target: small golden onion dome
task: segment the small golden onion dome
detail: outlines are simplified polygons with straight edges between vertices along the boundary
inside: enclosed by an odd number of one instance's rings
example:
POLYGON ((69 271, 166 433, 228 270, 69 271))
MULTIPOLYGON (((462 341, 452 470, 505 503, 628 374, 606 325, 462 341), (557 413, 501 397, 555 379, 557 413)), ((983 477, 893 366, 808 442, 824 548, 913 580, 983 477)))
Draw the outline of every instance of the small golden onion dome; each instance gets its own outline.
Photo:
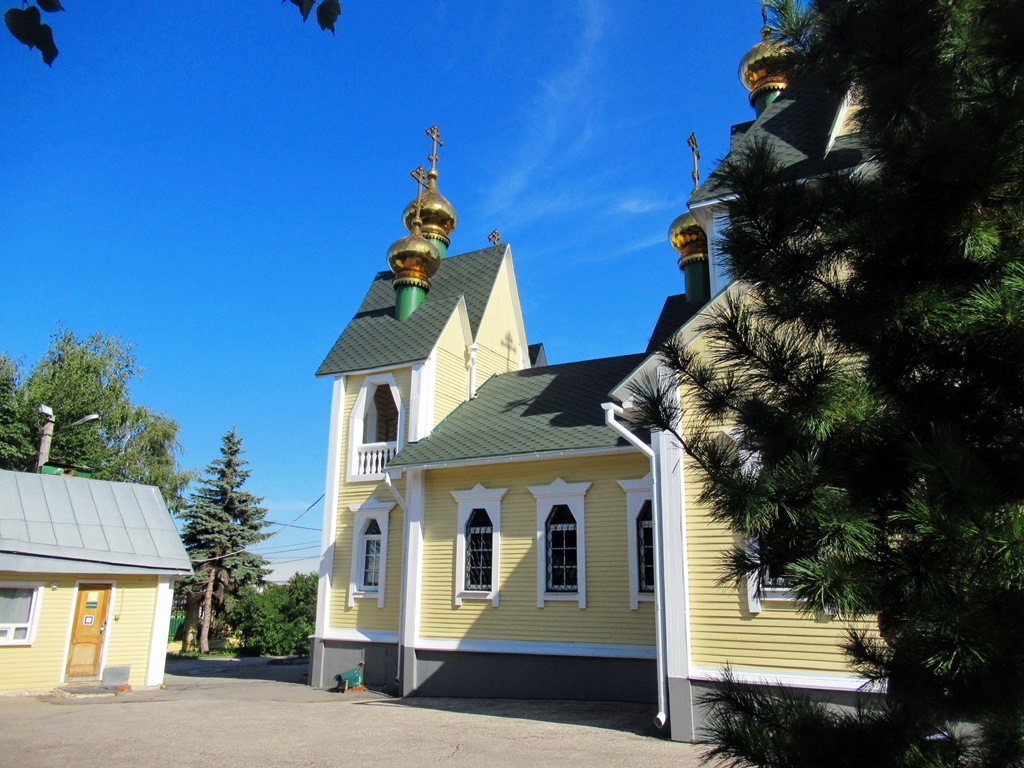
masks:
POLYGON ((749 92, 750 103, 753 105, 757 96, 766 91, 780 91, 786 88, 788 82, 786 73, 783 67, 787 51, 786 47, 771 39, 771 27, 765 26, 762 30, 762 40, 752 47, 741 60, 739 68, 739 77, 743 85, 749 92))
MULTIPOLYGON (((437 185, 438 174, 434 168, 427 173, 428 181, 421 200, 421 230, 424 237, 442 241, 446 246, 450 245, 450 235, 457 226, 457 215, 453 206, 439 191, 437 185)), ((406 207, 403 213, 403 223, 411 232, 416 215, 417 201, 413 200, 406 207)))
POLYGON ((394 242, 388 250, 388 263, 395 275, 394 286, 413 285, 429 290, 430 286, 429 279, 437 272, 441 259, 437 246, 421 234, 419 220, 414 220, 411 233, 394 242))
POLYGON ((680 254, 678 264, 681 269, 688 264, 707 259, 707 238, 705 232, 690 211, 685 211, 672 222, 669 229, 669 240, 674 250, 680 254))

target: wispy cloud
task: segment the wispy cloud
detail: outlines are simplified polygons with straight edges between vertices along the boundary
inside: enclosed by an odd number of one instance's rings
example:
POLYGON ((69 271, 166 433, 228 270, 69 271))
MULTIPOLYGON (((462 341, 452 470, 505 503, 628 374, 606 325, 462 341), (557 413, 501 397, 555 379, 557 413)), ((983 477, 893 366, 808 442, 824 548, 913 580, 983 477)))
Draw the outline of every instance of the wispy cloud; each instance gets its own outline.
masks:
POLYGON ((555 181, 564 176, 562 171, 587 152, 595 137, 595 121, 599 119, 601 78, 596 76, 600 47, 607 21, 606 9, 600 0, 581 0, 578 5, 580 20, 576 26, 576 47, 571 59, 564 67, 538 83, 537 95, 521 118, 523 125, 528 126, 519 145, 511 151, 512 168, 501 176, 501 184, 492 190, 485 204, 487 214, 518 225, 544 211, 572 209, 579 205, 578 187, 573 194, 555 181), (516 222, 509 221, 509 212, 516 213, 516 222))
POLYGON ((631 214, 639 214, 676 209, 681 209, 686 204, 681 202, 677 199, 664 199, 656 200, 639 195, 635 195, 618 200, 617 207, 620 212, 631 214))

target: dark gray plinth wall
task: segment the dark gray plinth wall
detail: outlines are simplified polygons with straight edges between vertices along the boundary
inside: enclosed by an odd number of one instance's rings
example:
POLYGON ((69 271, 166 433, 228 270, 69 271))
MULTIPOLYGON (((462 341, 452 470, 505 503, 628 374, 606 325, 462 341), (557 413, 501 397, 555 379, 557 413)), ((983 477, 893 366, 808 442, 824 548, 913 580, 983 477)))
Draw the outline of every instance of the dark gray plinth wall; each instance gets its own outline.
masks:
POLYGON ((334 688, 336 675, 363 662, 365 682, 369 687, 403 695, 480 698, 549 699, 656 703, 657 685, 655 660, 650 659, 604 658, 403 649, 401 684, 396 679, 398 672, 398 644, 388 644, 314 640, 311 656, 310 685, 320 688, 334 688))

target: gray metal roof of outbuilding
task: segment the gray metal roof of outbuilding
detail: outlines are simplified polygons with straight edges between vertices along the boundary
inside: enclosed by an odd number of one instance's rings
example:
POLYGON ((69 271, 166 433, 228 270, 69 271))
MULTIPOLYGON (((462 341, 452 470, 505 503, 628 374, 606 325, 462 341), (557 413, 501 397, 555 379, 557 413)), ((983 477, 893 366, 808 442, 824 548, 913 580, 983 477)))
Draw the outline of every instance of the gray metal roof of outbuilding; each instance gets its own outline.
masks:
POLYGON ((152 486, 81 478, 0 470, 0 571, 25 571, 73 573, 128 572, 186 575, 192 571, 190 560, 159 490, 152 486))
POLYGON ((610 400, 608 392, 644 359, 644 355, 623 356, 540 367, 493 376, 481 386, 475 398, 463 403, 435 428, 431 435, 402 449, 387 466, 395 468, 473 462, 502 457, 531 457, 552 452, 625 448, 630 445, 606 424, 601 404, 610 400))
POLYGON ((389 271, 378 273, 371 284, 358 311, 338 339, 317 371, 318 376, 378 368, 426 359, 456 307, 461 296, 465 298, 471 331, 475 336, 502 262, 508 252, 508 244, 499 245, 443 259, 437 273, 431 279, 431 288, 422 304, 404 322, 394 318, 395 296, 393 285, 394 274, 389 271))
MULTIPOLYGON (((767 142, 782 165, 786 176, 792 179, 809 178, 833 171, 854 167, 867 159, 867 151, 857 133, 837 137, 830 148, 829 141, 832 127, 842 103, 842 98, 829 94, 816 82, 804 80, 792 83, 754 122, 735 126, 729 155, 743 152, 757 141, 767 142)), ((688 202, 691 208, 729 196, 732 192, 724 177, 724 163, 720 163, 704 182, 691 196, 688 202)))

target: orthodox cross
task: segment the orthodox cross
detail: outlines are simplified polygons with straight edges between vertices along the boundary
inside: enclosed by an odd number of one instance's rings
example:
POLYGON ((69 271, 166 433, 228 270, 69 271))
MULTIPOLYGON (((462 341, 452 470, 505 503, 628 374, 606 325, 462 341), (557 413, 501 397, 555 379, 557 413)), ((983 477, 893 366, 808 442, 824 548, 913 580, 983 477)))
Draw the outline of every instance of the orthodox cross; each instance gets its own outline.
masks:
POLYGON ((437 148, 445 145, 441 137, 438 127, 436 124, 425 130, 427 135, 432 139, 432 149, 428 159, 431 163, 430 170, 435 171, 436 162, 439 158, 437 154, 437 148))
POLYGON ((487 239, 495 246, 499 244, 500 240, 500 235, 498 230, 494 229, 489 235, 487 239))
POLYGON ((761 0, 761 12, 764 26, 767 27, 769 26, 768 19, 768 4, 767 0, 761 0))
POLYGON ((417 182, 416 213, 416 221, 420 221, 421 216, 422 194, 427 182, 427 176, 422 165, 410 172, 410 174, 417 182))
POLYGON ((694 184, 694 191, 699 187, 699 175, 698 162, 701 156, 698 147, 697 140, 695 134, 691 132, 690 136, 687 139, 687 144, 691 149, 693 157, 693 169, 691 174, 694 184))

